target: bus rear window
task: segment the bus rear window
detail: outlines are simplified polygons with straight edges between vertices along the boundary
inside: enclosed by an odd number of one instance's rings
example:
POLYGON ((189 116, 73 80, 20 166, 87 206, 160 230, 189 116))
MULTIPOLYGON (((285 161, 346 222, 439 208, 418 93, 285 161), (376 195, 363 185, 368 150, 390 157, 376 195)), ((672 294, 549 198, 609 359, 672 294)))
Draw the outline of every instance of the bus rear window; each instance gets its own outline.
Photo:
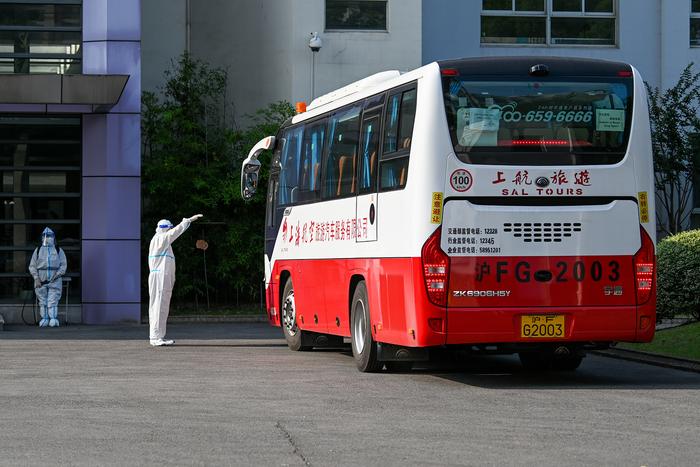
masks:
POLYGON ((456 154, 466 163, 481 164, 542 165, 609 164, 618 162, 623 158, 627 147, 632 114, 631 78, 600 79, 590 78, 583 80, 538 81, 470 80, 458 76, 445 78, 443 84, 447 117, 456 154))

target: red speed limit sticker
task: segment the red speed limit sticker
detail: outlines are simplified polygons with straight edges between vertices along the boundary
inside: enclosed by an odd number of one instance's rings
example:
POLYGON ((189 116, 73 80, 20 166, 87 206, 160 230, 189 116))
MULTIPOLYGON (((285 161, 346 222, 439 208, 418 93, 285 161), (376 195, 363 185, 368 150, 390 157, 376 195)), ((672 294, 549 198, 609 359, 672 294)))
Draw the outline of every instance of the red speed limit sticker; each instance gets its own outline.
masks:
POLYGON ((472 186, 473 180, 471 173, 467 170, 463 169, 456 169, 452 174, 450 178, 451 187, 456 191, 461 192, 465 192, 469 190, 472 186))

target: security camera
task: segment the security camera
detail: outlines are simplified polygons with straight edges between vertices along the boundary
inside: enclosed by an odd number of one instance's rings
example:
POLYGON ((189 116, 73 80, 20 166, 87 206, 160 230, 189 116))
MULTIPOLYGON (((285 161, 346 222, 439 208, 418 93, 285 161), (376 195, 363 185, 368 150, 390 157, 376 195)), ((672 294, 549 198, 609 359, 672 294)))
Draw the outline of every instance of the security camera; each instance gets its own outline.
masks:
POLYGON ((312 52, 318 52, 322 47, 322 41, 317 32, 312 32, 309 41, 308 45, 312 52))

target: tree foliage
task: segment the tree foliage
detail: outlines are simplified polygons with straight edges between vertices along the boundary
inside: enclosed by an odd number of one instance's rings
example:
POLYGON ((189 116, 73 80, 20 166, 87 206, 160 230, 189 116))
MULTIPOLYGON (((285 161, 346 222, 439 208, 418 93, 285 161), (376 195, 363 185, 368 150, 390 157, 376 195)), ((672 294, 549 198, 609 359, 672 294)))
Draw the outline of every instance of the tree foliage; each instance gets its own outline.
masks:
MULTIPOLYGON (((197 239, 205 239, 209 245, 206 253, 209 293, 215 303, 256 302, 260 290, 264 228, 264 194, 258 194, 251 202, 245 203, 240 196, 240 166, 247 153, 257 141, 268 135, 274 135, 283 121, 293 114, 293 108, 285 101, 273 104, 251 116, 252 125, 244 130, 237 129, 232 119, 227 117, 232 104, 226 100, 227 74, 224 70, 212 67, 184 53, 165 75, 165 84, 159 94, 145 92, 142 101, 142 190, 143 202, 142 225, 142 254, 146 257, 149 243, 158 220, 165 217, 177 225, 181 218, 202 212, 206 218, 194 224, 173 246, 177 260, 177 280, 173 300, 175 305, 204 300, 206 289, 204 273, 204 253, 194 247, 197 239)), ((144 288, 148 274, 147 265, 143 265, 144 288)), ((263 172, 260 187, 266 187, 263 172)))
POLYGON ((700 119, 697 114, 700 109, 700 73, 695 73, 692 69, 694 63, 690 63, 682 72, 678 81, 674 86, 662 92, 658 89, 647 85, 651 123, 657 206, 657 222, 662 231, 668 234, 674 234, 686 229, 689 225, 691 211, 693 180, 698 171, 697 152, 700 147, 697 143, 700 132, 700 119))

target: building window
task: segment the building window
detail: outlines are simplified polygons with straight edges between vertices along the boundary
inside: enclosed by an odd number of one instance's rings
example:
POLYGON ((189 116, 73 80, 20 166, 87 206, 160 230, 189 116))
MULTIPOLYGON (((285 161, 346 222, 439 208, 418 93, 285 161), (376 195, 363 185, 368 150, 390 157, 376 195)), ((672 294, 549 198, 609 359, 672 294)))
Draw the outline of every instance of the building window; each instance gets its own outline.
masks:
POLYGON ((616 16, 614 0, 482 0, 481 44, 550 45, 577 45, 614 46, 616 42, 616 16))
POLYGON ((695 47, 700 47, 700 0, 692 0, 691 3, 690 26, 690 46, 695 47))
POLYGON ((82 0, 67 0, 42 3, 26 0, 15 0, 13 1, 0 1, 0 73, 42 73, 75 74, 81 73, 82 41, 82 0))
POLYGON ((326 0, 326 30, 346 30, 387 31, 387 0, 326 0))
POLYGON ((58 246, 63 249, 67 257, 68 269, 66 276, 71 278, 70 299, 72 303, 80 302, 81 240, 81 122, 79 117, 34 117, 0 116, 0 175, 2 182, 0 204, 0 303, 20 303, 33 300, 33 283, 28 272, 28 266, 34 249, 40 245, 42 230, 48 226, 55 232, 58 246))

